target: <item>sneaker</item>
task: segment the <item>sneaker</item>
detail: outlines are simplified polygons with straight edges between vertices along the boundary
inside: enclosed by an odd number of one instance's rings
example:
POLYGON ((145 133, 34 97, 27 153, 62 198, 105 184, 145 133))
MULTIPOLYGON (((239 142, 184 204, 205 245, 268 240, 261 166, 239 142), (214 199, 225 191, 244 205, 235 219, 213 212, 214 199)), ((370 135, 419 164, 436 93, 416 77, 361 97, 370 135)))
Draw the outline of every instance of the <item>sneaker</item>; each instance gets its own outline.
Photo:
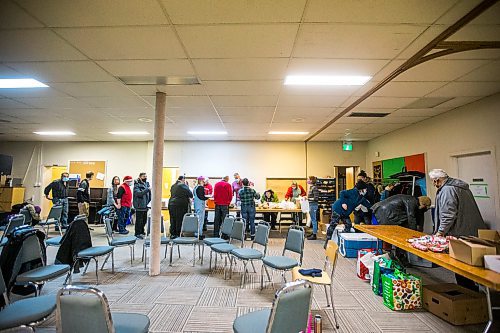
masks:
POLYGON ((308 237, 306 238, 309 240, 316 240, 317 238, 316 234, 312 234, 308 237))
POLYGON ((255 237, 256 236, 250 236, 250 240, 253 241, 254 241, 255 237))
POLYGON ((127 230, 122 230, 124 231, 120 231, 119 234, 126 235, 130 232, 127 230))
POLYGON ((143 234, 140 234, 135 236, 137 239, 143 239, 145 238, 141 235, 143 234))

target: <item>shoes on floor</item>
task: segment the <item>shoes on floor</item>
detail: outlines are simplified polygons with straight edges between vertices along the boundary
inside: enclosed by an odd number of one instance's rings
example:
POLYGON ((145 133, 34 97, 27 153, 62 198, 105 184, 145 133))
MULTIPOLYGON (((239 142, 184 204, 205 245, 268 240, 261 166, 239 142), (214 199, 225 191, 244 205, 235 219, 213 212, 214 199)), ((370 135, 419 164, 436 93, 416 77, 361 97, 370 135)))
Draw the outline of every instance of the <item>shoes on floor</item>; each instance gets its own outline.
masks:
POLYGON ((199 238, 201 240, 205 239, 205 235, 200 235, 199 238))
POLYGON ((253 241, 254 241, 255 237, 256 236, 250 236, 250 240, 253 241))
POLYGON ((144 236, 141 234, 137 235, 134 236, 138 239, 144 239, 144 236))
POLYGON ((125 235, 129 234, 129 231, 127 230, 122 230, 124 231, 120 231, 119 234, 125 235))
POLYGON ((308 237, 306 238, 309 240, 317 240, 317 235, 316 234, 312 234, 308 237))

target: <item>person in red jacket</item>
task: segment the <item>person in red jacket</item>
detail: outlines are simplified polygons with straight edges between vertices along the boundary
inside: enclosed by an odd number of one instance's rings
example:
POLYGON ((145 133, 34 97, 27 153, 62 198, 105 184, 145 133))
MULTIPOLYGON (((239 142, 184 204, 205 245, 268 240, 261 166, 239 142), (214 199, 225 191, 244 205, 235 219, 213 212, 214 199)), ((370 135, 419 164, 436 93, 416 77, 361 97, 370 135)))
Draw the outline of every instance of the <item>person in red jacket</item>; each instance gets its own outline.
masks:
POLYGON ((231 202, 233 194, 233 189, 229 181, 229 176, 225 176, 222 180, 216 183, 214 187, 215 216, 214 219, 214 237, 219 237, 219 230, 223 220, 229 212, 229 206, 231 202))
POLYGON ((130 232, 126 228, 126 223, 130 216, 130 212, 132 204, 133 195, 132 194, 131 187, 133 183, 133 178, 130 176, 125 176, 123 182, 118 189, 117 194, 117 202, 115 205, 118 211, 118 228, 120 234, 127 234, 130 232))
POLYGON ((294 204, 298 197, 303 196, 301 197, 306 196, 306 192, 303 187, 296 182, 297 181, 292 181, 292 183, 290 187, 289 187, 285 196, 285 200, 294 202, 294 204))

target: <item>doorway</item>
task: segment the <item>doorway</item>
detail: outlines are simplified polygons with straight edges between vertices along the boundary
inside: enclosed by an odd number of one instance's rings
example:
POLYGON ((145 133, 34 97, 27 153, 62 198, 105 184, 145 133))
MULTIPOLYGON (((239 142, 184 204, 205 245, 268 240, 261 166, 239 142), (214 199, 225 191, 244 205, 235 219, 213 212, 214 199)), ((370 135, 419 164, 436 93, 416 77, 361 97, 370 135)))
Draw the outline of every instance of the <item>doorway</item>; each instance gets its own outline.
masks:
POLYGON ((496 213, 496 209, 495 205, 497 193, 497 187, 496 170, 494 156, 488 151, 479 153, 455 156, 457 163, 458 173, 458 178, 468 183, 478 206, 484 221, 490 229, 500 230, 500 222, 496 213))
POLYGON ((359 166, 334 166, 334 177, 337 179, 336 183, 337 189, 336 187, 337 198, 340 191, 353 188, 356 182, 356 176, 359 170, 359 166))

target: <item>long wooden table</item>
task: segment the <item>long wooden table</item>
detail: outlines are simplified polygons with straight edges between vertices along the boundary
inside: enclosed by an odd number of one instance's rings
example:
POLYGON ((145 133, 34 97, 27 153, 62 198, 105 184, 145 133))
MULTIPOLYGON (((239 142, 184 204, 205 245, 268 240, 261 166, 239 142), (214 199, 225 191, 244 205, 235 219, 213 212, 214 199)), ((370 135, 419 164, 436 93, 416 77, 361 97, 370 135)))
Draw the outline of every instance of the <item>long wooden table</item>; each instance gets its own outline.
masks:
POLYGON ((419 237, 427 234, 398 226, 390 225, 354 225, 356 229, 371 235, 401 249, 414 254, 420 257, 436 264, 453 272, 468 278, 486 287, 486 293, 489 309, 489 320, 484 332, 487 332, 492 324, 493 318, 490 296, 490 289, 500 292, 500 273, 489 270, 482 267, 472 266, 450 257, 449 254, 440 253, 436 253, 428 251, 422 251, 412 247, 406 239, 419 237))

